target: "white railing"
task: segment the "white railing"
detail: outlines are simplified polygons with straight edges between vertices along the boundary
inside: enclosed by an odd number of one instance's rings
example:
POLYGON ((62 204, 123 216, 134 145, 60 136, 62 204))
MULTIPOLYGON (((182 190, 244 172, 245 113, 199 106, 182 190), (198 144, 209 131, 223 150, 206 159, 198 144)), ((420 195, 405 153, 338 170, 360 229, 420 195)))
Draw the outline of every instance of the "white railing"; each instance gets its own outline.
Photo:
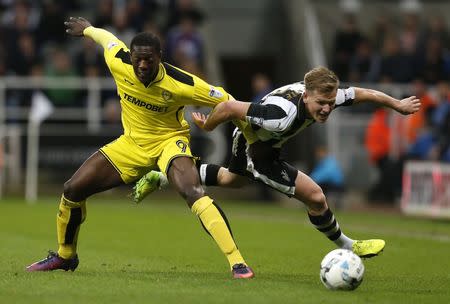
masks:
POLYGON ((116 87, 112 78, 91 78, 69 77, 2 77, 0 80, 0 125, 4 124, 6 117, 9 119, 26 119, 29 114, 29 107, 24 107, 10 108, 6 106, 6 90, 30 90, 61 89, 83 90, 87 91, 86 107, 56 108, 54 113, 51 118, 53 119, 76 120, 86 118, 88 129, 95 132, 99 130, 102 117, 101 104, 101 90, 115 90, 116 87))
MULTIPOLYGON (((4 168, 0 168, 0 196, 2 192, 1 186, 5 184, 5 165, 10 167, 8 171, 8 180, 17 180, 19 175, 11 176, 12 172, 20 172, 20 162, 16 161, 21 149, 19 137, 26 132, 26 128, 4 124, 6 119, 17 119, 27 122, 29 117, 30 107, 22 107, 12 110, 6 106, 6 90, 44 90, 50 88, 86 90, 87 94, 86 107, 60 108, 56 107, 54 112, 49 119, 64 120, 82 120, 92 134, 98 134, 102 121, 101 90, 115 90, 116 88, 112 78, 32 78, 6 77, 0 79, 0 155, 5 154, 4 168)), ((362 165, 368 170, 369 166, 364 158, 365 149, 363 145, 363 135, 368 123, 369 113, 357 114, 351 113, 346 109, 338 109, 331 116, 329 121, 321 130, 331 153, 335 155, 347 173, 351 166, 355 166, 355 159, 360 160, 362 165)), ((212 155, 206 161, 220 163, 226 154, 227 140, 223 132, 218 131, 214 133, 204 133, 214 145, 212 155)), ((411 94, 412 88, 406 85, 355 84, 358 86, 377 89, 399 98, 411 94)), ((392 140, 392 156, 394 157, 404 144, 398 134, 393 133, 392 140)), ((64 130, 57 128, 50 130, 43 130, 43 132, 51 132, 72 131, 67 136, 73 135, 74 128, 65 127, 64 130)), ((402 122, 402 116, 393 114, 391 120, 397 124, 402 122)), ((359 168, 357 173, 367 178, 368 174, 359 168)), ((185 118, 189 119, 188 112, 185 118)))

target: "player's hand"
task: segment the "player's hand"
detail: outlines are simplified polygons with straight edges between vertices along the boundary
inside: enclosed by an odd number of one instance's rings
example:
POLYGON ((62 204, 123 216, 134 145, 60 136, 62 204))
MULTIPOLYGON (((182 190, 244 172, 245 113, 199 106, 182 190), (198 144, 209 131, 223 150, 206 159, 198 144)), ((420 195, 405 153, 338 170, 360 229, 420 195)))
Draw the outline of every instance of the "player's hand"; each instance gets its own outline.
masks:
POLYGON ((207 116, 205 114, 198 112, 193 112, 191 115, 194 123, 199 127, 199 128, 204 129, 204 126, 207 119, 207 116))
POLYGON ((415 96, 411 96, 401 100, 396 110, 400 113, 404 115, 407 115, 412 114, 416 112, 420 109, 421 103, 419 99, 415 96))
POLYGON ((83 32, 85 28, 91 26, 91 23, 85 19, 81 17, 70 17, 67 21, 63 22, 66 27, 66 33, 73 36, 83 36, 83 32))

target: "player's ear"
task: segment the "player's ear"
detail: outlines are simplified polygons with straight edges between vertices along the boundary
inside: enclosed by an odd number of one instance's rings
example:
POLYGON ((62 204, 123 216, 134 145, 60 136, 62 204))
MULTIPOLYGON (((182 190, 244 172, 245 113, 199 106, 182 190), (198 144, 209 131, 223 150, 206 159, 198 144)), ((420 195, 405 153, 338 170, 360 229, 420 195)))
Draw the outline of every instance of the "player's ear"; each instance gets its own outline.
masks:
POLYGON ((305 90, 303 94, 303 102, 306 103, 307 103, 308 94, 306 90, 305 90))

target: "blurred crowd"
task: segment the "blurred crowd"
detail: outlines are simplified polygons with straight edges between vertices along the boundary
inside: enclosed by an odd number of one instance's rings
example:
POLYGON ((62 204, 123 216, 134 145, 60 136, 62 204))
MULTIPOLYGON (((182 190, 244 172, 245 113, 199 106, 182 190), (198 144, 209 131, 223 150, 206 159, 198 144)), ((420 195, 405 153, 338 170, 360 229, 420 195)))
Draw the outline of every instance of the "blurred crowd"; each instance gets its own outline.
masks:
POLYGON ((432 16, 425 21, 419 12, 405 12, 396 18, 385 15, 378 15, 374 23, 369 26, 370 30, 364 33, 358 24, 358 13, 349 13, 343 18, 343 22, 337 30, 335 35, 331 61, 333 69, 343 82, 359 82, 408 83, 419 78, 427 84, 434 85, 440 82, 450 80, 450 56, 449 52, 450 38, 447 23, 443 16, 432 16))
MULTIPOLYGON (((129 0, 125 1, 109 0, 88 1, 80 0, 67 0, 63 1, 51 0, 32 1, 28 0, 0 0, 0 76, 54 76, 58 77, 73 76, 109 76, 109 72, 104 62, 102 51, 91 39, 77 39, 66 35, 63 22, 70 16, 82 16, 89 20, 94 26, 103 28, 111 32, 128 45, 136 34, 143 31, 151 31, 160 37, 163 47, 163 60, 203 77, 204 51, 204 41, 198 29, 205 17, 203 12, 196 6, 195 0, 129 0)), ((45 92, 56 106, 84 106, 83 92, 64 89, 52 89, 45 92)), ((28 106, 30 101, 29 92, 21 91, 8 91, 7 102, 9 106, 28 106)), ((102 100, 108 113, 117 116, 117 109, 113 108, 118 102, 111 102, 110 98, 116 98, 114 92, 104 92, 102 100)))
POLYGON ((400 14, 398 19, 387 15, 379 15, 366 33, 358 24, 358 14, 348 13, 345 17, 341 26, 336 30, 331 58, 332 67, 342 81, 347 83, 408 84, 410 89, 403 96, 416 95, 423 103, 419 113, 403 118, 393 114, 389 109, 383 108, 376 109, 373 113, 365 133, 365 143, 371 162, 379 171, 379 179, 370 192, 373 199, 391 200, 397 195, 401 186, 401 178, 402 166, 406 160, 426 160, 450 162, 450 37, 447 22, 442 16, 433 16, 428 19, 423 19, 418 11, 408 11, 400 14))

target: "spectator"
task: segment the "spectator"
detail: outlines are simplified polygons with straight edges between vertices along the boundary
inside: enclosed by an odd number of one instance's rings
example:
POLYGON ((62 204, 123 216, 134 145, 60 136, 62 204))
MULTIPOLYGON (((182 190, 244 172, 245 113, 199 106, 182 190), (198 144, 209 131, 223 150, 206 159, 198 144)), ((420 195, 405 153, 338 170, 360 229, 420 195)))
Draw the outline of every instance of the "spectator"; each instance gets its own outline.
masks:
POLYGON ((96 27, 102 28, 111 27, 113 24, 113 10, 114 6, 113 4, 113 0, 99 0, 97 6, 96 12, 97 12, 93 25, 96 27))
POLYGON ((442 81, 437 84, 437 103, 431 114, 431 122, 435 130, 440 130, 445 122, 445 118, 450 111, 450 92, 449 83, 446 81, 442 81))
POLYGON ((355 52, 358 44, 363 36, 358 28, 355 15, 349 13, 343 18, 344 22, 337 31, 335 35, 334 42, 334 49, 332 61, 333 70, 334 70, 339 78, 343 81, 348 81, 348 76, 349 72, 348 68, 348 64, 351 58, 355 52))
POLYGON ((50 43, 57 44, 61 44, 67 41, 67 36, 63 29, 59 26, 64 22, 66 16, 61 3, 55 0, 49 0, 43 2, 42 7, 42 11, 40 20, 39 24, 37 28, 37 35, 39 43, 44 45, 50 43))
POLYGON ((419 23, 419 18, 416 12, 410 12, 405 14, 404 13, 402 27, 401 25, 399 36, 401 51, 405 54, 409 56, 416 56, 418 49, 418 43, 420 34, 419 23))
POLYGON ((436 105, 434 100, 427 90, 427 86, 422 79, 416 79, 413 83, 413 95, 420 99, 421 103, 421 107, 418 112, 413 115, 409 116, 405 118, 406 122, 406 133, 405 135, 409 144, 411 144, 416 141, 417 137, 420 133, 423 128, 427 128, 427 120, 431 109, 436 105))
POLYGON ((112 33, 127 44, 129 44, 134 36, 135 36, 137 32, 130 26, 129 22, 129 18, 126 12, 124 11, 119 11, 114 14, 113 19, 113 25, 110 27, 106 27, 104 28, 112 33))
POLYGON ((324 193, 329 199, 330 202, 334 202, 336 210, 342 208, 342 195, 345 189, 344 184, 344 174, 341 167, 338 162, 336 158, 330 154, 327 148, 323 146, 318 146, 315 151, 316 164, 311 173, 310 176, 322 189, 324 193))
POLYGON ((273 90, 273 86, 271 81, 267 75, 263 73, 257 73, 252 77, 251 86, 252 84, 253 96, 251 99, 251 102, 258 102, 265 96, 273 90))
POLYGON ((450 58, 445 53, 443 46, 441 42, 437 36, 430 36, 427 41, 427 43, 425 46, 425 53, 422 59, 420 67, 420 76, 424 79, 426 83, 431 84, 437 84, 439 81, 448 79, 449 75, 446 70, 446 65, 450 60, 450 58))
POLYGON ((407 158, 415 160, 437 160, 437 153, 436 153, 438 146, 438 140, 436 135, 432 131, 432 129, 427 126, 422 128, 416 139, 412 144, 409 149, 407 153, 407 158))
POLYGON ((24 0, 16 0, 12 6, 6 9, 1 18, 1 23, 7 27, 19 28, 24 31, 34 32, 38 25, 40 17, 39 10, 31 5, 30 1, 24 0))
POLYGON ((166 31, 168 31, 172 28, 180 24, 183 16, 189 15, 193 19, 194 23, 199 24, 203 21, 205 17, 203 12, 196 6, 195 0, 170 0, 168 6, 168 15, 167 20, 166 31))
POLYGON ((380 81, 385 82, 404 83, 412 80, 414 75, 414 64, 411 56, 406 55, 402 51, 397 37, 393 35, 388 35, 385 39, 383 46, 381 57, 381 62, 380 81))
POLYGON ((380 71, 380 59, 378 54, 374 53, 370 41, 364 38, 360 40, 357 46, 356 51, 350 60, 350 64, 349 79, 350 82, 374 82, 378 80, 380 71))
POLYGON ((376 50, 381 50, 383 46, 386 37, 394 32, 395 32, 394 25, 391 18, 388 16, 384 14, 380 15, 377 15, 370 35, 370 38, 373 43, 375 51, 376 50))
POLYGON ((392 203, 396 196, 400 182, 399 177, 400 172, 397 169, 396 165, 389 157, 391 134, 391 129, 389 125, 389 111, 383 107, 375 111, 367 127, 365 137, 365 146, 368 152, 370 161, 378 170, 378 179, 369 191, 369 195, 368 197, 370 201, 388 202, 392 203))
POLYGON ((130 26, 137 32, 143 31, 144 26, 146 22, 154 22, 157 16, 155 16, 159 9, 159 3, 155 0, 127 0, 125 9, 127 14, 130 26))
POLYGON ((197 25, 194 17, 189 12, 180 17, 180 23, 169 31, 166 38, 166 49, 167 61, 172 64, 179 66, 186 60, 192 60, 203 70, 204 56, 204 43, 203 38, 196 27, 197 25))
MULTIPOLYGON (((54 49, 50 58, 52 58, 51 62, 48 62, 45 68, 45 76, 54 77, 68 77, 77 75, 73 67, 71 57, 64 50, 60 49, 54 49)), ((83 106, 77 100, 77 93, 74 89, 58 88, 52 88, 46 90, 47 95, 54 105, 59 106, 83 106)))
POLYGON ((17 50, 14 52, 9 54, 8 63, 8 69, 10 73, 20 76, 28 76, 34 63, 39 61, 37 50, 33 36, 30 34, 25 32, 20 35, 17 39, 17 50))
POLYGON ((82 48, 76 53, 75 58, 75 66, 79 75, 87 77, 97 77, 104 76, 108 75, 108 70, 104 61, 103 55, 100 50, 92 39, 84 39, 82 42, 82 48))

